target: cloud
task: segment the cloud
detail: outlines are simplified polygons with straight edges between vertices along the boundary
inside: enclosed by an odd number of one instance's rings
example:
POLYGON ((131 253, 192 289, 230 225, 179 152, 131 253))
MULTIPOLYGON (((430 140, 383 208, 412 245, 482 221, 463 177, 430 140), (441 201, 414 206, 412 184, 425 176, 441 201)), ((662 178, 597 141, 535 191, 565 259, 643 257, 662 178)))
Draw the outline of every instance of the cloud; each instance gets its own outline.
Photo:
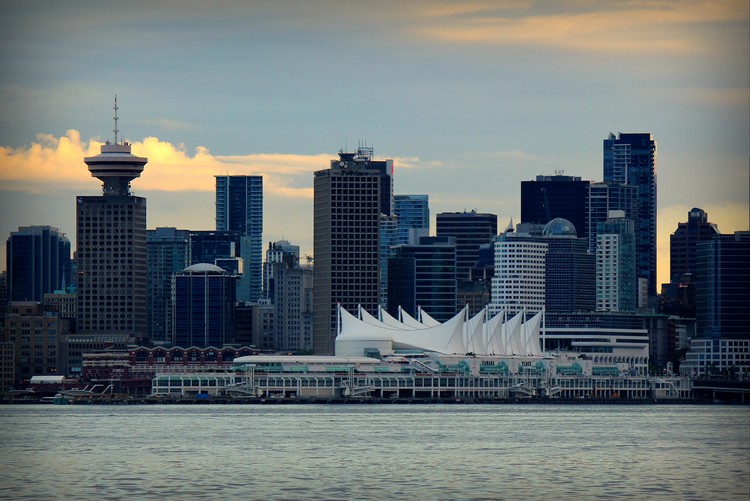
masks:
MULTIPOLYGON (((271 153, 225 156, 213 155, 208 148, 199 145, 191 155, 180 145, 174 145, 154 137, 131 143, 133 155, 147 157, 149 161, 141 177, 133 181, 133 191, 148 190, 181 191, 186 190, 213 191, 215 186, 213 176, 218 175, 262 175, 264 179, 264 191, 267 195, 311 199, 313 172, 328 167, 333 155, 329 154, 306 155, 271 153)), ((64 136, 58 138, 47 134, 40 134, 34 143, 20 148, 0 147, 0 183, 7 189, 39 191, 45 187, 75 187, 99 184, 98 180, 92 179, 82 158, 99 154, 102 143, 94 139, 82 140, 78 131, 70 129, 64 136)))
POLYGON ((645 56, 651 53, 684 53, 707 52, 695 33, 695 25, 714 23, 738 23, 748 19, 747 3, 739 0, 723 2, 697 1, 688 2, 680 1, 646 2, 640 1, 606 3, 571 1, 545 7, 515 2, 511 4, 488 2, 472 4, 471 8, 452 10, 444 8, 432 11, 431 22, 416 28, 415 33, 429 39, 453 43, 503 45, 519 45, 542 46, 596 52, 638 52, 645 56))

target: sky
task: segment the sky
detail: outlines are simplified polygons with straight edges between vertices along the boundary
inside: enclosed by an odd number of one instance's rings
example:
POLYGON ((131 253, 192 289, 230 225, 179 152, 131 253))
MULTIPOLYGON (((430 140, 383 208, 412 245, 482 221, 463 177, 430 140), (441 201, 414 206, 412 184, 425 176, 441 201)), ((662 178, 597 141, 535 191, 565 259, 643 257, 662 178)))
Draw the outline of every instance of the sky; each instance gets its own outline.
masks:
MULTIPOLYGON (((658 284, 669 280, 669 236, 694 206, 702 208, 724 234, 748 228, 750 172, 750 9, 747 0, 497 1, 377 0, 198 1, 192 0, 24 2, 0 0, 0 231, 6 237, 22 225, 53 225, 66 232, 75 247, 75 195, 99 195, 101 182, 91 177, 82 157, 98 154, 101 143, 114 138, 113 99, 118 96, 120 137, 132 143, 133 153, 150 159, 141 177, 132 183, 133 193, 148 198, 148 227, 171 226, 196 230, 215 229, 215 174, 264 176, 264 241, 288 240, 312 255, 312 172, 327 168, 340 149, 352 150, 362 143, 374 148, 376 159, 394 159, 396 194, 428 194, 433 221, 435 213, 474 210, 498 214, 500 229, 520 221, 520 182, 559 171, 593 181, 602 181, 602 142, 610 132, 651 132, 657 142, 658 284)), ((0 270, 5 268, 5 246, 0 247, 0 270)))

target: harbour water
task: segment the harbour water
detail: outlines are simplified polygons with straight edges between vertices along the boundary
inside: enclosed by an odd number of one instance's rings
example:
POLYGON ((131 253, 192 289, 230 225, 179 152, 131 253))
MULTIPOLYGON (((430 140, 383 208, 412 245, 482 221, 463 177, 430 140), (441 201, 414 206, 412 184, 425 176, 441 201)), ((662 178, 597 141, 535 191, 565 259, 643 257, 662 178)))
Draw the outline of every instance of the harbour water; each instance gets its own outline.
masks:
POLYGON ((2 455, 0 498, 5 499, 578 499, 702 499, 747 500, 750 492, 750 407, 741 406, 652 405, 319 405, 104 406, 0 405, 0 435, 2 455))

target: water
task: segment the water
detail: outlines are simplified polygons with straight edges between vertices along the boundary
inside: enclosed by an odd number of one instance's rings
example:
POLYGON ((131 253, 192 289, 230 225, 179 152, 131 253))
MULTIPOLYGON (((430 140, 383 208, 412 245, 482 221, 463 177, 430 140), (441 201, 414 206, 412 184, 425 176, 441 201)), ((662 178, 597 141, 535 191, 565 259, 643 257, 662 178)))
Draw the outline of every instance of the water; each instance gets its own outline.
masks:
POLYGON ((750 491, 750 408, 714 406, 472 405, 316 405, 104 406, 0 405, 0 498, 5 499, 583 499, 748 499, 750 491))

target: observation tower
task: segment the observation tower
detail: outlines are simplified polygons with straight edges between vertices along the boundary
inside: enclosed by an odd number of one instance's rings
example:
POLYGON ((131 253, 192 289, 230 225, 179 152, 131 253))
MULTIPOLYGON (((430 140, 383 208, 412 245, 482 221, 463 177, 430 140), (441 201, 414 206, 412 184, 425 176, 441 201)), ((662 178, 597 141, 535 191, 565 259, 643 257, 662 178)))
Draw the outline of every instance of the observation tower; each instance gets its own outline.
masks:
POLYGON ((115 123, 114 134, 114 144, 107 141, 101 148, 101 153, 93 157, 85 157, 84 161, 92 175, 102 181, 103 196, 130 196, 130 182, 141 175, 148 158, 134 156, 131 152, 131 145, 124 141, 118 142, 117 113, 118 109, 116 96, 115 98, 114 109, 114 119, 115 123))

